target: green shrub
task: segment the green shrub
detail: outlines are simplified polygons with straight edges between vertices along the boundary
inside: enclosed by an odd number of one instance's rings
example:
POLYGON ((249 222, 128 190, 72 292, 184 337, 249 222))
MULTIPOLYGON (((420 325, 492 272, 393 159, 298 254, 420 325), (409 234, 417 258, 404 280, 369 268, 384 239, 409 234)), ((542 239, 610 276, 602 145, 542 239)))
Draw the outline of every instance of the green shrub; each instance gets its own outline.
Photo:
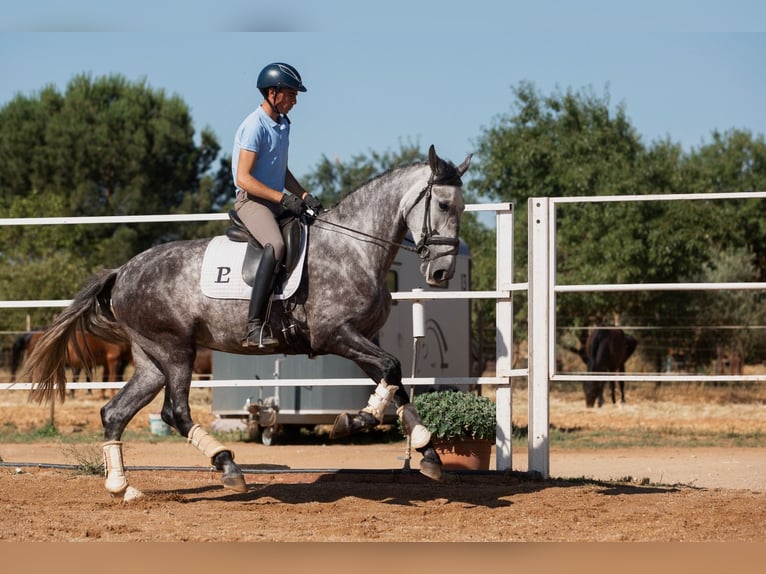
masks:
POLYGON ((465 392, 450 390, 428 392, 415 396, 413 403, 421 417, 423 423, 433 434, 434 438, 458 438, 494 440, 496 428, 496 410, 495 403, 488 398, 465 392))

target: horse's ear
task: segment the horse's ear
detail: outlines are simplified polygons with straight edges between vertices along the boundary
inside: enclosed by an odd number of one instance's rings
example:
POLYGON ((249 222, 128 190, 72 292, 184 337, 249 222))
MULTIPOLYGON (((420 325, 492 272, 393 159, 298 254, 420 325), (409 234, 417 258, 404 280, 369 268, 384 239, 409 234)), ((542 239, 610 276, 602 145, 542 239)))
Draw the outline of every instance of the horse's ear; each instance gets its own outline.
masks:
POLYGON ((436 153, 433 143, 429 148, 428 154, 428 158, 429 164, 431 170, 434 174, 438 173, 440 165, 440 159, 436 153))
POLYGON ((470 165, 472 157, 473 154, 469 154, 461 164, 456 168, 460 176, 461 176, 466 172, 470 165))

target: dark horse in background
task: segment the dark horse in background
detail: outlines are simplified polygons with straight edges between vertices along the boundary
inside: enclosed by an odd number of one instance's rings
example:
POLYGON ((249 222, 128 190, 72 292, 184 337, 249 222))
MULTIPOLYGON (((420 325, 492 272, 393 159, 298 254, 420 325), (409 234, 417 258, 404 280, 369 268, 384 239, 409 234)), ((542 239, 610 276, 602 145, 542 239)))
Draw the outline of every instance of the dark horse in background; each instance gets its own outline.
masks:
POLYGON ((431 145, 426 162, 389 170, 345 196, 338 204, 314 217, 309 226, 302 277, 294 293, 282 301, 273 300, 267 323, 280 345, 272 348, 241 347, 248 314, 249 297, 221 298, 204 295, 200 284, 207 247, 221 238, 170 242, 142 252, 117 269, 106 270, 93 277, 46 330, 25 365, 25 378, 34 384, 30 398, 42 401, 65 398, 64 360, 69 339, 80 329, 111 340, 127 340, 131 343, 135 369, 130 379, 101 410, 107 492, 127 500, 141 495, 125 477, 121 437, 128 423, 164 389, 161 417, 207 457, 221 474, 224 487, 243 493, 248 487, 231 451, 192 420, 189 402, 192 370, 198 346, 236 354, 274 354, 337 355, 354 361, 376 385, 365 406, 356 413, 342 413, 336 420, 330 438, 346 436, 379 425, 391 401, 413 448, 422 454, 420 472, 433 479, 442 479, 442 464, 426 429, 402 384, 401 362, 373 341, 392 309, 386 277, 399 249, 415 250, 422 260, 420 270, 429 285, 443 286, 454 274, 459 242, 460 219, 464 209, 461 177, 470 165, 470 155, 458 166, 440 158, 431 145), (409 232, 413 241, 404 243, 409 232))
POLYGON ((204 347, 198 347, 197 352, 193 366, 192 372, 197 375, 199 380, 208 380, 212 378, 212 350, 204 347))
MULTIPOLYGON (((124 380, 124 374, 127 367, 132 361, 130 345, 123 343, 113 343, 87 333, 77 332, 76 336, 68 343, 66 358, 66 365, 70 367, 72 371, 73 382, 78 382, 81 372, 85 372, 87 382, 91 381, 95 368, 103 367, 103 382, 115 382, 124 380)), ((39 330, 20 335, 13 343, 11 359, 11 382, 16 381, 16 372, 21 365, 25 356, 31 354, 45 330, 39 330)), ((106 399, 106 391, 102 389, 102 398, 106 399)), ((74 396, 74 390, 70 390, 70 396, 74 396)))
MULTIPOLYGON (((567 349, 577 353, 586 364, 588 372, 608 374, 613 373, 624 373, 626 363, 637 347, 637 340, 620 329, 612 328, 598 328, 589 333, 585 342, 580 348, 567 347, 567 349)), ((592 408, 597 404, 600 408, 604 404, 603 392, 606 381, 583 381, 583 389, 587 408, 592 408)), ((612 403, 616 405, 616 388, 615 381, 609 381, 612 403)), ((625 403, 624 381, 619 381, 621 403, 625 403)))

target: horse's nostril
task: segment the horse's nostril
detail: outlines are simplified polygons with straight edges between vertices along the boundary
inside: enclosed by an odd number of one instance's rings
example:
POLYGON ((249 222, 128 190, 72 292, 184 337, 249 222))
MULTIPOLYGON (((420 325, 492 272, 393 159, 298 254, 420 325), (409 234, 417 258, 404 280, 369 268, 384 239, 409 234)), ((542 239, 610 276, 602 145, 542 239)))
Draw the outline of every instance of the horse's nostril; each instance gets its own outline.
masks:
POLYGON ((434 273, 433 278, 440 283, 442 283, 448 279, 446 271, 442 270, 438 270, 434 273))

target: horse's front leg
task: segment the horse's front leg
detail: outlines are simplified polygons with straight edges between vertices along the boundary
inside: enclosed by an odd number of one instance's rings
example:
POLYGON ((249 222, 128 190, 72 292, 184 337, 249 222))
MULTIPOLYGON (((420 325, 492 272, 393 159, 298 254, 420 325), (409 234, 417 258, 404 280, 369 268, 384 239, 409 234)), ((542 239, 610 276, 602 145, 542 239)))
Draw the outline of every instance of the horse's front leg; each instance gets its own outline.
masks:
POLYGON ((419 414, 404 390, 400 388, 395 395, 394 400, 397 407, 397 413, 404 431, 410 439, 410 443, 423 457, 420 463, 420 473, 434 480, 441 480, 443 475, 442 470, 442 462, 432 443, 432 434, 423 424, 419 414))
POLYGON ((393 398, 397 413, 405 433, 410 439, 412 447, 424 456, 420 463, 420 472, 426 476, 435 480, 442 480, 442 462, 432 443, 432 434, 423 424, 418 412, 401 386, 389 385, 385 380, 381 380, 376 389, 370 396, 367 406, 355 414, 343 413, 336 418, 329 438, 340 438, 376 426, 382 422, 385 411, 393 398))
POLYGON ((373 392, 369 397, 367 405, 355 414, 343 413, 337 417, 329 438, 340 438, 372 428, 382 423, 385 412, 401 385, 401 364, 396 357, 380 348, 348 325, 344 325, 337 329, 333 337, 333 345, 325 351, 350 359, 356 363, 377 385, 373 392))
POLYGON ((360 431, 372 428, 382 423, 387 408, 393 400, 404 431, 410 437, 412 446, 424 456, 420 466, 421 473, 435 480, 440 480, 442 476, 442 463, 432 444, 430 431, 424 426, 416 409, 410 402, 407 394, 401 385, 401 365, 398 359, 360 336, 350 337, 346 341, 353 340, 354 345, 346 345, 342 355, 353 360, 375 381, 379 381, 374 391, 369 397, 367 405, 355 414, 343 413, 336 418, 329 438, 338 438, 350 435, 360 431))

